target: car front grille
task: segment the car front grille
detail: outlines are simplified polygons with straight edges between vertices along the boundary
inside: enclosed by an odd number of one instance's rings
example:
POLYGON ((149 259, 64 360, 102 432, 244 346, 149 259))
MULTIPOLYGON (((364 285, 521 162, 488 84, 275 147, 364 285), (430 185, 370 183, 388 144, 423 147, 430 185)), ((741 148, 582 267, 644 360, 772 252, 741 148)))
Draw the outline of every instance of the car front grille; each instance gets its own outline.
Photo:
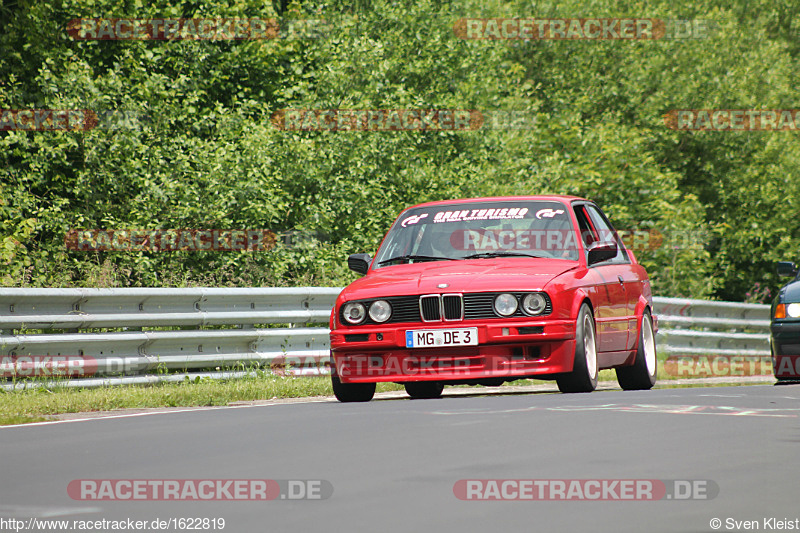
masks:
MULTIPOLYGON (((493 306, 494 299, 500 293, 468 293, 466 294, 429 294, 417 296, 387 297, 383 299, 389 302, 392 307, 392 316, 386 324, 412 322, 452 322, 464 320, 483 319, 495 319, 502 318, 495 313, 493 306)), ((517 317, 527 316, 521 309, 521 301, 525 293, 514 294, 519 299, 520 307, 512 316, 517 317)), ((547 302, 545 310, 540 316, 546 316, 552 312, 552 303, 546 294, 547 302)), ((376 324, 368 316, 363 324, 376 324)), ((367 301, 361 300, 367 307, 377 299, 367 301)))
POLYGON ((448 294, 442 296, 442 305, 444 312, 444 319, 450 321, 463 319, 463 310, 462 295, 458 294, 448 294))
POLYGON ((440 295, 428 295, 420 297, 420 309, 423 321, 437 321, 441 320, 440 307, 440 295))

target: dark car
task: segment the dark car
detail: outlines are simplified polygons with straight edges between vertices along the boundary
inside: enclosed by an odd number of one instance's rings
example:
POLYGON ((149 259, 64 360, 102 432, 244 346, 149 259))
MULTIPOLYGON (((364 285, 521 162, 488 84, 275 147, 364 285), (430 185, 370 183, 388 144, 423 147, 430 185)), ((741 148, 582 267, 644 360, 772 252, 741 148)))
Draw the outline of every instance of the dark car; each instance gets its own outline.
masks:
POLYGON ((346 287, 337 298, 330 320, 331 362, 334 393, 340 401, 367 401, 373 397, 376 382, 402 382, 411 398, 431 398, 440 396, 444 385, 465 384, 497 385, 521 378, 555 379, 562 392, 589 392, 596 388, 598 369, 615 368, 620 385, 625 389, 650 389, 656 381, 656 353, 651 288, 646 271, 626 248, 599 207, 586 199, 568 196, 539 196, 466 199, 422 204, 404 210, 387 233, 373 261, 367 254, 353 254, 347 261, 353 270, 366 275, 346 287))
POLYGON ((792 262, 779 262, 777 266, 779 276, 790 276, 795 278, 781 289, 771 305, 771 335, 770 342, 774 375, 778 381, 800 380, 800 279, 797 266, 792 262))

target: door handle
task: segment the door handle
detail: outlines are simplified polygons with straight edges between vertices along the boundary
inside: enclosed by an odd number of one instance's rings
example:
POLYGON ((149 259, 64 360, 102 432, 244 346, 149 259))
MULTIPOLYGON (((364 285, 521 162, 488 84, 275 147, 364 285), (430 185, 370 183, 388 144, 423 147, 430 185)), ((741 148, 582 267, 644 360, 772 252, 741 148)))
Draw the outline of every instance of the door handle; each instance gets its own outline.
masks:
POLYGON ((622 276, 620 275, 618 275, 618 280, 620 284, 624 284, 624 281, 622 276))

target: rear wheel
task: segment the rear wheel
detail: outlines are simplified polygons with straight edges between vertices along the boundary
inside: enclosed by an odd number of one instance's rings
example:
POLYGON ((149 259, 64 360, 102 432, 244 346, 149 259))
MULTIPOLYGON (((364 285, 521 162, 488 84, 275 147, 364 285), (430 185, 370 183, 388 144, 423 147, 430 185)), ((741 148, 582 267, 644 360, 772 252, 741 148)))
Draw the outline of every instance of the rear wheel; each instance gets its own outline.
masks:
POLYGON ((576 328, 576 342, 573 369, 571 373, 561 375, 556 379, 559 390, 564 393, 591 392, 596 389, 598 372, 597 359, 595 326, 593 314, 589 305, 584 303, 580 308, 576 328))
POLYGON ((333 388, 336 398, 341 402, 368 402, 373 398, 376 388, 376 383, 342 383, 336 374, 331 376, 333 388))
POLYGON ((649 310, 645 310, 642 316, 640 332, 635 361, 632 366, 616 368, 617 380, 621 388, 625 390, 644 390, 651 389, 656 382, 657 374, 656 345, 651 316, 649 310))
POLYGON ((404 386, 407 393, 412 399, 432 399, 441 397, 444 386, 441 382, 405 382, 404 386))

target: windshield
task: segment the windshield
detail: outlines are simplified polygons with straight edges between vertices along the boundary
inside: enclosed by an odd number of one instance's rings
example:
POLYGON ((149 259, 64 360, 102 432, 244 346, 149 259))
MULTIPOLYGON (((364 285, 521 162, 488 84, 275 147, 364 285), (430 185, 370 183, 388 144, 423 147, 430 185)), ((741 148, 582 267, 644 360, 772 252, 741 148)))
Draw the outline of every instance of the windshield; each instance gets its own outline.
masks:
POLYGON ((441 205, 411 209, 404 213, 391 228, 373 263, 375 269, 395 264, 445 260, 476 259, 498 257, 531 257, 554 258, 578 261, 578 245, 575 231, 566 206, 558 202, 532 201, 493 201, 488 202, 441 205))

